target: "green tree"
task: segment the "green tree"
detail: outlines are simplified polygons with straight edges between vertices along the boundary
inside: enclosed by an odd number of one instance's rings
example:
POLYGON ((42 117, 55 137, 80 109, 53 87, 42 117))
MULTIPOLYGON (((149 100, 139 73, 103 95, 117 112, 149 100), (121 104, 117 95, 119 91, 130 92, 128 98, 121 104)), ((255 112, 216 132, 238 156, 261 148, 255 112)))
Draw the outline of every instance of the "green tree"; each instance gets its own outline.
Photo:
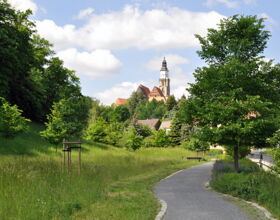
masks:
POLYGON ((63 139, 67 139, 80 138, 84 130, 87 125, 89 110, 91 106, 91 99, 87 97, 81 97, 73 97, 66 99, 62 99, 58 102, 54 104, 50 115, 48 115, 48 122, 44 124, 46 125, 46 129, 40 134, 50 142, 50 143, 57 144, 61 143, 63 139))
POLYGON ((123 105, 115 107, 111 115, 111 121, 122 122, 123 122, 129 119, 130 117, 129 109, 126 106, 123 105))
POLYGON ((232 149, 236 171, 239 170, 238 162, 240 149, 245 150, 251 146, 260 147, 265 146, 267 137, 270 137, 277 128, 277 126, 273 119, 279 110, 279 102, 280 98, 279 89, 279 66, 272 67, 271 62, 264 62, 260 56, 265 48, 270 34, 264 28, 263 19, 259 19, 255 16, 235 16, 222 20, 217 30, 213 29, 209 29, 206 37, 197 36, 201 44, 201 50, 197 53, 209 65, 202 68, 197 68, 194 75, 197 82, 190 85, 189 91, 192 96, 183 104, 185 107, 183 113, 184 120, 200 128, 203 135, 203 141, 207 141, 213 143, 225 146, 232 149))
POLYGON ((124 133, 123 139, 123 143, 126 148, 134 151, 142 147, 143 143, 143 137, 139 136, 137 133, 136 129, 132 126, 124 133))
POLYGON ((174 95, 172 95, 168 97, 166 102, 167 110, 170 111, 177 105, 177 102, 174 95))
POLYGON ((15 105, 11 106, 4 98, 0 97, 0 134, 6 138, 12 138, 16 136, 19 133, 26 130, 27 128, 27 123, 31 120, 25 119, 27 118, 22 117, 22 111, 15 105))
POLYGON ((153 145, 156 147, 167 147, 170 143, 168 135, 167 135, 165 130, 161 129, 162 130, 157 130, 159 131, 155 132, 153 145))
POLYGON ((102 118, 98 118, 95 122, 90 123, 86 130, 84 135, 87 140, 90 140, 100 142, 104 142, 106 136, 106 132, 105 132, 107 125, 106 121, 102 118))
POLYGON ((145 95, 142 91, 137 91, 139 92, 133 92, 128 100, 128 104, 127 102, 128 107, 131 117, 133 117, 135 113, 135 110, 138 104, 143 101, 147 100, 146 96, 145 95))
POLYGON ((151 102, 144 100, 146 101, 141 101, 137 106, 135 110, 137 118, 137 119, 142 120, 148 119, 151 118, 162 118, 166 112, 166 106, 164 103, 164 102, 153 99, 151 102))
POLYGON ((168 135, 169 135, 170 139, 170 141, 171 145, 175 146, 180 144, 181 140, 181 135, 182 121, 180 121, 180 120, 177 115, 176 115, 172 121, 171 124, 171 129, 168 135))

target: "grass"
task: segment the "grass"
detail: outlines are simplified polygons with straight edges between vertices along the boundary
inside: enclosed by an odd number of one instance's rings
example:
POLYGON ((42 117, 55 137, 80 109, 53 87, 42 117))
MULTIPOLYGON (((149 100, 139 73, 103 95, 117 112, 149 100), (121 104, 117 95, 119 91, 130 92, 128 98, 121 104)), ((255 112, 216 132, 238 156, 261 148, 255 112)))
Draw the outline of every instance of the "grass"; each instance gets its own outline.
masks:
POLYGON ((0 211, 1 219, 73 219, 154 219, 160 206, 152 192, 153 185, 161 179, 175 171, 195 165, 200 162, 183 160, 181 157, 194 154, 179 148, 148 148, 133 152, 98 143, 84 142, 82 156, 82 171, 80 176, 77 172, 77 153, 73 153, 73 166, 71 172, 63 171, 61 164, 61 152, 56 152, 54 148, 41 138, 37 133, 43 128, 39 125, 31 124, 28 134, 22 134, 11 140, 0 138, 0 211))
POLYGON ((212 188, 220 192, 242 198, 243 199, 255 202, 265 207, 280 220, 280 179, 277 175, 263 171, 254 163, 246 159, 240 161, 240 165, 241 173, 234 173, 233 162, 229 160, 218 161, 214 166, 213 171, 212 180, 210 184, 212 188))

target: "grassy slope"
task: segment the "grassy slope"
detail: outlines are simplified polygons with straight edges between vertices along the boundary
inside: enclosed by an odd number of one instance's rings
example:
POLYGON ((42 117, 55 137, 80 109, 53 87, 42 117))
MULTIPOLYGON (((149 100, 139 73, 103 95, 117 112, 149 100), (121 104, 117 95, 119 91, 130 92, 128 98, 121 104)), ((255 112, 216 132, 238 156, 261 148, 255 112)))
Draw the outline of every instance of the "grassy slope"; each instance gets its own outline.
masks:
POLYGON ((82 162, 82 174, 77 176, 76 161, 77 154, 73 153, 73 165, 72 172, 68 174, 62 170, 60 152, 56 153, 54 149, 49 144, 39 137, 38 133, 43 127, 32 124, 28 133, 20 135, 12 140, 0 139, 0 216, 4 219, 153 219, 157 212, 158 204, 151 190, 153 185, 162 178, 177 170, 192 166, 199 162, 182 160, 182 155, 190 155, 191 153, 185 150, 177 148, 171 149, 143 149, 136 152, 129 152, 125 150, 97 143, 83 143, 82 162))

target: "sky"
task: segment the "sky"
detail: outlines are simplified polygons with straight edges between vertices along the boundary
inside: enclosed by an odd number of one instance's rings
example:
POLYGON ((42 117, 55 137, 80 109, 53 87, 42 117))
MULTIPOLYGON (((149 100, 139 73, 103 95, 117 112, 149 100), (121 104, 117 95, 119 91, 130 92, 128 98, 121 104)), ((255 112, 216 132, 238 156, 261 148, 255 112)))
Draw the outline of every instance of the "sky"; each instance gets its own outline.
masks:
POLYGON ((168 0, 164 1, 154 0, 60 0, 7 0, 17 9, 22 10, 30 9, 34 12, 30 18, 36 22, 36 27, 39 34, 52 43, 57 56, 64 61, 64 65, 68 68, 74 70, 80 79, 82 91, 84 95, 99 99, 104 104, 109 105, 113 103, 116 98, 128 98, 134 90, 136 90, 139 84, 143 84, 151 88, 159 85, 159 72, 163 58, 166 57, 171 83, 171 92, 176 98, 180 98, 183 94, 187 95, 186 89, 189 83, 194 83, 193 74, 196 68, 205 65, 196 53, 200 48, 198 41, 195 37, 195 33, 205 37, 208 28, 215 28, 221 19, 237 14, 246 15, 254 15, 265 18, 266 29, 270 31, 272 36, 263 55, 268 59, 274 59, 275 64, 280 61, 279 53, 280 49, 279 41, 280 37, 280 0, 168 0))

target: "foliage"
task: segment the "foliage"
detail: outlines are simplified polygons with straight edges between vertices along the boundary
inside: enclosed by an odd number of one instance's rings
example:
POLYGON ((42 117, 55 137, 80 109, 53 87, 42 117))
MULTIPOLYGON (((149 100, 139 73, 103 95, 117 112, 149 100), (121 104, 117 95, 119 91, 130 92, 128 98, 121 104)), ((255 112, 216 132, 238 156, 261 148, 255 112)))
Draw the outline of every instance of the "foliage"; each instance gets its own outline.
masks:
POLYGON ((151 118, 157 118, 159 119, 163 117, 163 116, 166 112, 166 106, 163 101, 157 101, 154 99, 150 102, 146 100, 140 102, 137 106, 135 110, 136 115, 138 120, 143 120, 151 118))
POLYGON ((218 161, 214 166, 212 178, 211 183, 211 187, 220 192, 230 194, 234 196, 242 198, 246 200, 255 201, 259 204, 262 205, 278 217, 280 217, 280 205, 279 200, 280 192, 279 183, 280 185, 280 180, 277 176, 265 171, 260 171, 256 163, 246 160, 240 160, 240 173, 234 173, 234 167, 232 162, 226 161, 218 161))
POLYGON ((75 96, 81 96, 80 90, 79 80, 74 74, 74 72, 69 70, 63 66, 63 62, 59 59, 54 57, 50 58, 54 53, 49 42, 38 35, 35 30, 35 23, 28 18, 31 14, 30 9, 24 12, 15 10, 5 1, 0 1, 0 15, 1 13, 0 23, 0 96, 4 97, 10 104, 16 104, 24 116, 33 120, 42 122, 46 120, 46 115, 50 113, 51 108, 53 104, 63 98, 66 99, 75 96))
POLYGON ((23 117, 22 116, 22 111, 15 105, 10 105, 4 98, 0 97, 0 134, 6 138, 10 138, 14 137, 19 133, 26 130, 27 126, 27 122, 31 121, 27 119, 23 117))
POLYGON ((223 150, 219 149, 210 149, 208 153, 206 154, 209 155, 219 155, 223 154, 223 150))
POLYGON ((278 91, 279 85, 280 68, 277 65, 273 66, 271 62, 265 62, 260 55, 266 47, 267 41, 270 35, 264 28, 263 19, 259 19, 255 16, 235 16, 222 20, 217 30, 209 29, 206 37, 197 36, 201 44, 201 50, 197 53, 209 65, 202 68, 197 68, 194 75, 197 82, 190 85, 189 91, 191 95, 189 99, 179 104, 184 106, 181 110, 182 119, 186 122, 201 128, 202 138, 212 143, 226 146, 234 151, 235 167, 238 171, 238 157, 240 149, 246 151, 250 146, 261 147, 265 146, 267 138, 271 136, 277 129, 277 124, 274 119, 279 111, 280 95, 278 91))
POLYGON ((129 119, 130 117, 129 109, 126 106, 122 105, 120 106, 115 107, 111 115, 110 120, 112 121, 119 122, 123 122, 129 119))
POLYGON ((141 91, 136 91, 138 92, 133 92, 128 100, 128 103, 127 103, 130 114, 132 117, 135 113, 135 110, 138 104, 143 101, 147 100, 147 98, 143 92, 141 91))
POLYGON ((126 148, 134 151, 140 148, 143 144, 142 139, 143 141, 143 137, 138 135, 136 129, 132 126, 130 126, 125 132, 123 138, 123 143, 126 148))
POLYGON ((98 118, 96 121, 91 123, 85 131, 84 137, 85 135, 86 140, 90 140, 100 142, 104 142, 105 140, 104 141, 106 134, 105 130, 107 126, 107 125, 104 119, 102 118, 98 118))
POLYGON ((168 97, 166 102, 167 110, 169 111, 173 109, 177 104, 177 102, 174 95, 172 95, 168 97))
POLYGON ((176 114, 174 118, 171 123, 171 129, 169 133, 168 133, 170 140, 171 145, 174 146, 179 145, 181 141, 181 135, 182 121, 180 121, 177 114, 176 114))
POLYGON ((155 132, 154 138, 154 142, 153 145, 156 147, 165 147, 169 146, 170 142, 168 135, 167 135, 165 130, 164 129, 160 129, 162 130, 157 130, 159 131, 155 132))
POLYGON ((140 124, 138 123, 134 123, 134 125, 133 125, 136 130, 136 131, 138 135, 143 137, 143 138, 153 135, 153 132, 151 128, 145 125, 140 124))
POLYGON ((210 144, 208 142, 200 140, 200 139, 192 137, 192 138, 189 139, 189 141, 183 142, 182 145, 184 148, 189 150, 199 152, 204 151, 208 151, 210 148, 210 144))
POLYGON ((143 145, 145 148, 156 147, 154 146, 155 140, 155 136, 154 135, 150 135, 152 136, 145 137, 143 141, 143 145))
POLYGON ((63 139, 79 138, 81 135, 87 124, 88 117, 88 113, 91 106, 91 99, 87 97, 73 97, 68 99, 62 99, 58 102, 54 104, 51 113, 48 117, 48 121, 46 124, 47 127, 45 131, 41 132, 41 135, 47 139, 50 143, 57 144, 61 143, 63 139))

